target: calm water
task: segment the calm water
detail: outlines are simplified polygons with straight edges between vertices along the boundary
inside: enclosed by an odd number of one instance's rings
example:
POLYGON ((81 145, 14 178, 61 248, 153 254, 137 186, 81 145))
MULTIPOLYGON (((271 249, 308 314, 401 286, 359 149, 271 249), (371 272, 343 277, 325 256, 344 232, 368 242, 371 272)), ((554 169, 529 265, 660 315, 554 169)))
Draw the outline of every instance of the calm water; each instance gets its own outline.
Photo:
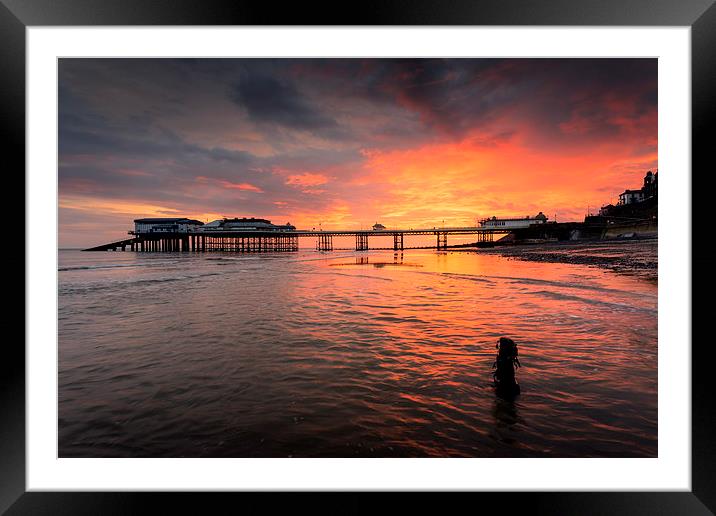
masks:
POLYGON ((527 262, 486 254, 422 251, 319 254, 312 251, 280 255, 87 253, 59 251, 59 456, 197 457, 510 456, 657 456, 657 290, 655 282, 583 265, 527 262), (518 342, 523 368, 517 372, 523 393, 512 402, 497 398, 490 381, 496 339, 505 334, 518 342))

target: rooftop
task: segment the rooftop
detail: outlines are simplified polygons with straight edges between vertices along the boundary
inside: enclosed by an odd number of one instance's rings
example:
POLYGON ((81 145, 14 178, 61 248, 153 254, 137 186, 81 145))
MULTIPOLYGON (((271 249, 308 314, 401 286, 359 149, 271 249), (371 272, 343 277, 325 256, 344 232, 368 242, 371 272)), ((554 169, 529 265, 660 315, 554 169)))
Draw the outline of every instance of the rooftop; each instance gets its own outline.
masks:
POLYGON ((134 223, 155 224, 163 224, 180 223, 188 223, 200 225, 204 224, 200 221, 183 217, 180 218, 148 218, 134 219, 134 223))

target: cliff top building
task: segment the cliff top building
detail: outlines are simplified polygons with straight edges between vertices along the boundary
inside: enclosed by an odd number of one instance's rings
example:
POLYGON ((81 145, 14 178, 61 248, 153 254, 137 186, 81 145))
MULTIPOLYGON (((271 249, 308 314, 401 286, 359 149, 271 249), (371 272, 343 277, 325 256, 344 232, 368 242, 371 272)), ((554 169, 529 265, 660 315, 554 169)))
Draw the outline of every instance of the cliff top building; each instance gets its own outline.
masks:
POLYGON ((636 190, 630 190, 628 189, 619 195, 619 201, 617 205, 623 205, 637 203, 653 197, 657 197, 658 172, 652 173, 652 171, 648 171, 644 177, 642 189, 636 190))

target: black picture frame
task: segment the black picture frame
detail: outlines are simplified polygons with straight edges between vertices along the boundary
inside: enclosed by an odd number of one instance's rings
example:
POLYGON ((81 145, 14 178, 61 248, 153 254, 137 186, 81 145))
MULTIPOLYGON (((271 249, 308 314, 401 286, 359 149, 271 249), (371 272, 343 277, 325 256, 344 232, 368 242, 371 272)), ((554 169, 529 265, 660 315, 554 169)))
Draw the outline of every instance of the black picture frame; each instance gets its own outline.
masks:
MULTIPOLYGON (((691 213, 674 210, 680 216, 692 216, 693 235, 706 234, 712 164, 706 160, 711 144, 708 135, 716 108, 716 6, 712 0, 501 0, 480 1, 374 0, 348 4, 336 2, 331 5, 243 1, 129 0, 0 0, 0 141, 6 178, 17 180, 15 192, 26 191, 18 170, 25 170, 25 30, 30 26, 141 25, 516 25, 691 26, 692 47, 692 167, 700 187, 693 189, 691 213)), ((154 512, 149 503, 162 503, 162 512, 216 512, 227 503, 231 511, 267 512, 276 504, 345 513, 364 513, 383 505, 384 495, 369 493, 345 493, 336 502, 316 504, 306 493, 267 496, 253 493, 194 494, 184 493, 75 493, 25 492, 25 350, 19 338, 4 340, 0 387, 0 511, 9 514, 121 514, 154 512)), ((706 244, 694 239, 692 249, 692 276, 701 279, 692 286, 692 488, 690 492, 517 493, 472 493, 428 498, 417 492, 401 501, 402 513, 417 508, 445 513, 455 504, 466 504, 474 509, 485 509, 494 503, 530 513, 565 514, 707 514, 716 513, 716 429, 708 360, 703 359, 710 340, 698 337, 710 303, 697 303, 709 293, 708 269, 711 259, 697 248, 706 244)), ((24 246, 19 245, 16 234, 11 258, 13 271, 23 267, 26 277, 33 272, 25 268, 24 246)), ((688 353, 690 341, 683 342, 684 353, 688 353)), ((9 221, 19 233, 17 220, 9 221)), ((683 244, 691 246, 690 234, 683 244)))

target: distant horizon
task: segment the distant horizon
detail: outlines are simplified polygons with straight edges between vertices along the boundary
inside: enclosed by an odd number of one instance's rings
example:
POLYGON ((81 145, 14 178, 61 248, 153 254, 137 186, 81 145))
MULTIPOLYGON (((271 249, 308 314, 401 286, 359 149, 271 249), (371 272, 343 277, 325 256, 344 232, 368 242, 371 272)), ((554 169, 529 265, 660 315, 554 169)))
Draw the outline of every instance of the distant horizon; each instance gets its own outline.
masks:
POLYGON ((588 210, 613 202, 624 189, 639 188, 645 172, 658 169, 657 138, 657 59, 67 59, 59 59, 59 249, 81 249, 125 236, 136 218, 184 216, 205 222, 225 217, 258 217, 303 228, 355 229, 378 222, 391 227, 469 226, 486 217, 533 216, 541 211, 552 221, 581 221, 588 210))

